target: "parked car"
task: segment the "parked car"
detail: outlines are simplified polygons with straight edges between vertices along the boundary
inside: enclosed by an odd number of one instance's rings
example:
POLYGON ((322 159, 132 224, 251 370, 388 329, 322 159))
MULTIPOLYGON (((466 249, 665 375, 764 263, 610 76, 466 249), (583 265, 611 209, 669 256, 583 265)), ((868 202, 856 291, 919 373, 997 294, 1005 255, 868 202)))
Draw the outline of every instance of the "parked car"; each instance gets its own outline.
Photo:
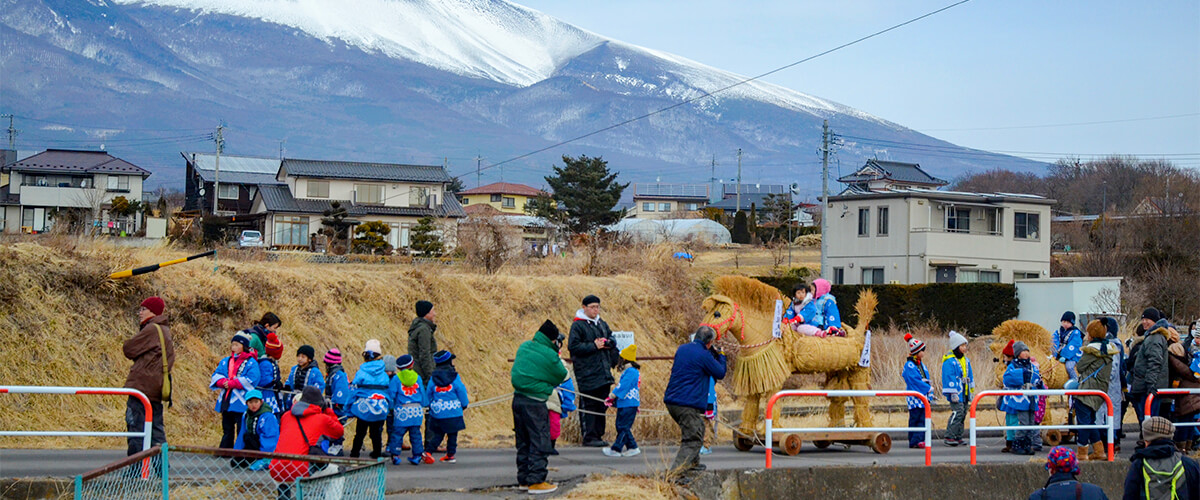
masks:
POLYGON ((263 236, 260 231, 252 230, 243 230, 239 238, 238 242, 239 248, 262 247, 264 246, 263 236))

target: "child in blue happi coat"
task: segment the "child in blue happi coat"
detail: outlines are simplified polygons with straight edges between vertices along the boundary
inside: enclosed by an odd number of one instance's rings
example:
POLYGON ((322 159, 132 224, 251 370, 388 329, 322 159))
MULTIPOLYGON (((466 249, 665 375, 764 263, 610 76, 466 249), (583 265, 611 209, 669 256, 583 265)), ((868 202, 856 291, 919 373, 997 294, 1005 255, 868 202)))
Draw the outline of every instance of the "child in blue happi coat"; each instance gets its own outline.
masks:
MULTIPOLYGON (((1041 382, 1040 375, 1037 367, 1032 361, 1029 349, 1023 342, 1017 341, 1012 344, 1014 358, 1008 365, 1003 376, 1004 389, 1031 389, 1040 386, 1041 382)), ((1023 426, 1031 426, 1036 424, 1034 414, 1037 409, 1037 399, 1025 395, 1003 396, 1001 403, 1002 408, 1008 415, 1016 417, 1017 424, 1023 426)), ((1030 455, 1034 454, 1036 430, 1017 430, 1014 434, 1014 441, 1011 449, 1013 454, 1024 455, 1030 455)))
POLYGON ((406 354, 396 358, 397 375, 391 379, 388 394, 392 409, 390 419, 393 424, 393 432, 390 438, 392 458, 392 463, 396 465, 401 463, 401 455, 404 436, 408 434, 412 455, 406 460, 413 465, 418 465, 423 461, 429 464, 434 462, 432 455, 423 449, 421 428, 424 418, 424 409, 429 405, 428 396, 419 376, 413 369, 415 359, 410 355, 406 354))
POLYGON ((781 323, 791 328, 794 332, 809 336, 825 337, 825 332, 819 328, 807 322, 813 320, 817 315, 816 303, 814 299, 811 286, 803 283, 798 283, 793 287, 792 296, 792 302, 784 312, 781 323))
POLYGON ((289 411, 296 396, 302 393, 305 386, 313 386, 324 392, 324 378, 315 359, 315 349, 309 345, 301 345, 297 350, 296 354, 297 364, 293 366, 284 384, 284 388, 287 394, 283 399, 283 411, 289 411))
POLYGON ((324 386, 325 397, 329 401, 335 413, 343 423, 349 418, 349 406, 352 396, 349 384, 349 379, 342 365, 342 355, 337 348, 332 348, 325 354, 324 359, 326 366, 326 376, 324 386))
POLYGON ((716 424, 719 408, 718 410, 716 387, 716 379, 709 377, 707 402, 706 405, 705 418, 712 427, 711 431, 705 433, 704 444, 701 448, 700 455, 710 455, 712 446, 708 444, 710 439, 715 440, 717 431, 716 424))
POLYGON ((372 446, 371 458, 379 458, 382 454, 382 433, 389 411, 389 402, 387 394, 390 386, 382 356, 380 342, 375 339, 369 339, 362 354, 364 361, 359 367, 352 382, 353 392, 349 414, 357 419, 351 457, 359 457, 364 439, 369 432, 372 446))
POLYGON ((1060 320, 1061 326, 1052 336, 1052 347, 1053 357, 1065 365, 1070 379, 1077 379, 1076 365, 1082 355, 1083 335, 1081 331, 1076 325, 1076 315, 1071 311, 1065 311, 1060 320))
MULTIPOLYGON (((914 391, 927 396, 931 403, 934 399, 929 373, 922 361, 926 347, 925 343, 907 333, 904 337, 907 343, 910 355, 907 359, 903 368, 902 375, 908 391, 914 391)), ((926 426, 925 411, 925 403, 919 398, 911 396, 906 398, 909 411, 908 428, 920 428, 926 426)), ((908 436, 909 448, 924 448, 926 444, 924 438, 924 432, 909 431, 908 436)))
POLYGON ((619 352, 620 360, 616 368, 623 369, 617 385, 609 395, 609 399, 617 409, 616 425, 617 435, 611 446, 602 448, 604 455, 612 457, 620 456, 627 457, 636 456, 641 452, 631 431, 640 406, 640 366, 636 361, 636 344, 631 344, 619 352))
POLYGON ((468 392, 451 361, 456 357, 448 350, 441 350, 434 354, 435 368, 430 378, 430 384, 425 388, 430 410, 430 418, 428 428, 429 435, 425 444, 425 449, 431 451, 436 450, 444 438, 446 439, 446 455, 439 460, 445 463, 456 463, 457 438, 459 432, 465 428, 463 410, 469 406, 468 392))
POLYGON ((220 448, 229 449, 233 448, 243 419, 243 415, 247 408, 245 398, 247 392, 254 389, 260 375, 257 362, 250 350, 250 337, 243 332, 238 332, 231 340, 231 355, 222 359, 212 374, 210 381, 210 388, 220 393, 214 409, 221 414, 223 435, 220 444, 220 448))
MULTIPOLYGON (((244 416, 240 431, 235 442, 235 449, 270 453, 275 451, 280 433, 279 421, 264 402, 264 394, 258 390, 247 391, 246 398, 247 410, 244 416)), ((248 463, 251 470, 264 470, 269 464, 270 460, 266 458, 255 460, 235 457, 230 464, 236 467, 246 467, 248 463)))

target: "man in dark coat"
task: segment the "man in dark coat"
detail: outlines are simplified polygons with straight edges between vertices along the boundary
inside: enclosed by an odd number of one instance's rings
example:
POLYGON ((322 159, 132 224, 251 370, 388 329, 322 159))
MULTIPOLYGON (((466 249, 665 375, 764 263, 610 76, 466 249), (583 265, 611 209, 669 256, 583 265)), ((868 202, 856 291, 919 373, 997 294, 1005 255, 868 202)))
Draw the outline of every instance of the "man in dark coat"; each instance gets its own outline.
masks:
MULTIPOLYGON (((124 387, 138 390, 144 393, 150 401, 153 415, 152 421, 151 446, 165 443, 165 428, 163 422, 163 400, 170 401, 170 370, 174 368, 175 354, 172 337, 165 311, 165 301, 156 296, 145 299, 138 310, 139 332, 123 344, 123 355, 133 362, 124 387), (164 352, 166 362, 164 366, 164 352)), ((141 400, 133 396, 127 398, 126 418, 127 432, 143 432, 145 424, 145 407, 141 400)), ((133 455, 143 450, 143 437, 128 437, 127 442, 127 455, 133 455)))
POLYGON ((1195 460, 1179 452, 1172 439, 1175 431, 1174 425, 1164 417, 1156 416, 1145 419, 1141 426, 1145 445, 1136 449, 1130 460, 1131 464, 1124 482, 1124 500, 1154 500, 1160 498, 1171 498, 1170 491, 1173 483, 1176 494, 1173 498, 1184 500, 1200 500, 1200 467, 1195 460), (1173 472, 1177 467, 1181 469, 1181 477, 1175 478, 1173 472), (1162 472, 1163 474, 1152 473, 1151 470, 1162 472))
POLYGON ((408 354, 412 356, 414 361, 414 369, 422 379, 423 383, 428 384, 435 368, 434 355, 438 350, 437 342, 434 334, 436 330, 436 312, 432 303, 428 301, 422 300, 415 304, 416 317, 412 322, 408 331, 409 336, 408 343, 408 354))
MULTIPOLYGON (((1160 389, 1169 388, 1169 367, 1167 350, 1169 342, 1170 326, 1161 318, 1161 314, 1154 308, 1147 308, 1142 315, 1142 325, 1145 329, 1145 335, 1135 340, 1131 352, 1135 352, 1132 366, 1129 392, 1138 418, 1144 420, 1143 410, 1148 394, 1155 393, 1160 389)), ((1156 398, 1156 402, 1165 402, 1169 404, 1169 398, 1156 398)), ((1151 408, 1151 415, 1159 415, 1158 408, 1151 408)))
POLYGON ((614 380, 611 369, 619 362, 619 355, 612 337, 612 332, 608 325, 600 316, 600 299, 594 295, 589 295, 582 300, 583 307, 577 312, 569 332, 568 348, 572 358, 575 377, 579 392, 583 394, 580 405, 580 421, 584 447, 606 447, 610 445, 603 440, 606 425, 604 400, 608 395, 614 380))
POLYGON ((681 430, 681 444, 670 470, 677 474, 689 470, 704 470, 704 466, 698 462, 705 432, 704 417, 708 399, 709 379, 722 380, 726 373, 726 357, 712 348, 716 335, 713 327, 701 326, 696 332, 692 341, 682 345, 676 351, 668 384, 664 392, 664 402, 669 413, 681 430))

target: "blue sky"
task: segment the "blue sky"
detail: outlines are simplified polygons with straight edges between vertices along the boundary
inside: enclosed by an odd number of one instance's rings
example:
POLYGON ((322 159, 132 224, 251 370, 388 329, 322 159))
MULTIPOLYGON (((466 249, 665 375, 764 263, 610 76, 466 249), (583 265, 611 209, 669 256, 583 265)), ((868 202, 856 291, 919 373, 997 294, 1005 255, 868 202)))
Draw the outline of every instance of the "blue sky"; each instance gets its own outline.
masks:
MULTIPOLYGON (((768 77, 767 81, 845 104, 960 145, 990 150, 1071 153, 1085 157, 1110 153, 1170 155, 1179 164, 1200 169, 1200 0, 1129 1, 1093 1, 973 0, 930 18, 768 77), (1175 118, 1086 125, 1007 129, 997 128, 1135 119, 1191 114, 1175 118)), ((823 1, 606 0, 597 2, 550 0, 515 1, 610 38, 684 56, 705 64, 747 75, 768 71, 949 4, 953 0, 823 1)))

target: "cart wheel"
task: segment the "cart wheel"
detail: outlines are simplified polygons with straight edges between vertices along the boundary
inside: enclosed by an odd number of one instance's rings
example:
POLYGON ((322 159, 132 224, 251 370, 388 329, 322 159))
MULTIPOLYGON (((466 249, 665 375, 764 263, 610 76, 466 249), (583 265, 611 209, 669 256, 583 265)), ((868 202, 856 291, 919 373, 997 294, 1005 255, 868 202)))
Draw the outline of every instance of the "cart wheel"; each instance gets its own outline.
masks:
POLYGON ((735 438, 734 445, 735 449, 742 452, 747 452, 753 449, 754 443, 752 439, 746 437, 738 436, 735 438))
POLYGON ((1057 446, 1063 442, 1063 435, 1061 431, 1057 429, 1051 429, 1043 432, 1043 438, 1044 444, 1048 447, 1052 447, 1057 446))
POLYGON ((798 434, 788 434, 781 443, 782 445, 783 452, 789 456, 796 456, 800 451, 802 443, 802 440, 798 434))
POLYGON ((832 442, 825 440, 817 440, 812 443, 819 449, 825 449, 831 446, 832 442))
POLYGON ((892 444, 892 440, 889 434, 884 433, 880 433, 875 435, 870 444, 870 448, 877 454, 886 454, 890 451, 892 444))

